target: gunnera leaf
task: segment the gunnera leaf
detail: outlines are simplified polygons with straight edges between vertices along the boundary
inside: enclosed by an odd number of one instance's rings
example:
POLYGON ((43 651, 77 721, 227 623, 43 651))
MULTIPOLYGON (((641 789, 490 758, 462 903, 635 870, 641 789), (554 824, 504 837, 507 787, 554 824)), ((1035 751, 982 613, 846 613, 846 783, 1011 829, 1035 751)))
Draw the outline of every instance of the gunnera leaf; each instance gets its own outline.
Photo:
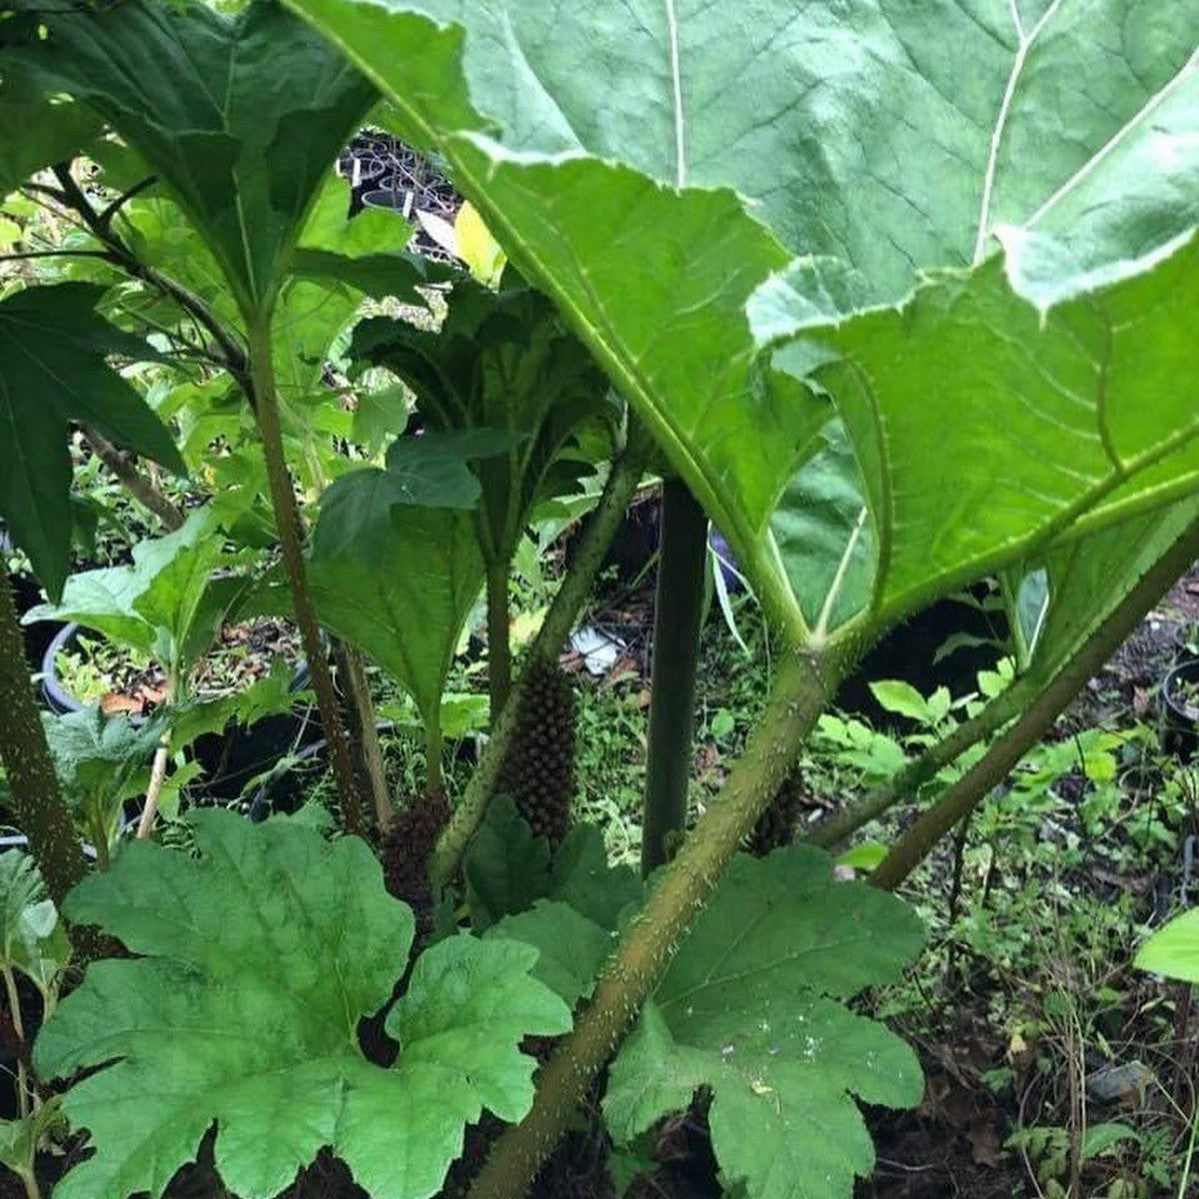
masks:
POLYGON ((468 907, 473 928, 481 933, 506 917, 526 912, 541 900, 561 901, 604 930, 615 930, 622 912, 642 899, 643 889, 637 873, 628 866, 609 865, 602 832, 593 825, 579 825, 572 829, 555 852, 544 837, 536 836, 510 796, 501 794, 489 805, 484 821, 469 845, 464 860, 468 907))
POLYGON ((192 817, 196 857, 140 841, 121 854, 111 872, 86 879, 67 900, 70 919, 103 927, 141 958, 92 963, 81 986, 46 1024, 35 1045, 35 1067, 48 1080, 101 1066, 65 1094, 62 1107, 74 1127, 89 1129, 96 1154, 67 1174, 56 1189, 57 1199, 119 1199, 145 1191, 157 1199, 176 1170, 194 1157, 205 1132, 216 1123, 215 1165, 227 1187, 242 1199, 272 1199, 328 1145, 375 1199, 424 1199, 436 1191, 462 1145, 463 1129, 487 1108, 506 1121, 521 1118, 531 1104, 534 1061, 518 1051, 523 1036, 564 1033, 571 1023, 563 1002, 530 976, 537 952, 524 944, 459 936, 442 941, 418 958, 406 992, 387 1015, 384 1027, 402 1048, 390 1069, 367 1062, 357 1042, 358 1022, 386 1005, 406 965, 414 922, 409 908, 386 894, 378 862, 359 839, 326 840, 315 830, 288 821, 254 825, 226 811, 207 811, 192 817))
POLYGON ((612 1066, 604 1113, 615 1142, 626 1144, 667 1114, 687 1108, 697 1088, 711 1088, 711 1139, 726 1187, 751 1199, 833 1199, 851 1194, 854 1176, 867 1173, 874 1162, 871 1140, 851 1095, 870 1103, 902 1107, 920 1100, 921 1070, 912 1051, 884 1026, 849 1011, 839 1002, 866 987, 890 982, 918 951, 924 938, 917 918, 896 898, 860 884, 834 882, 830 857, 809 847, 790 847, 762 859, 736 858, 612 1066))

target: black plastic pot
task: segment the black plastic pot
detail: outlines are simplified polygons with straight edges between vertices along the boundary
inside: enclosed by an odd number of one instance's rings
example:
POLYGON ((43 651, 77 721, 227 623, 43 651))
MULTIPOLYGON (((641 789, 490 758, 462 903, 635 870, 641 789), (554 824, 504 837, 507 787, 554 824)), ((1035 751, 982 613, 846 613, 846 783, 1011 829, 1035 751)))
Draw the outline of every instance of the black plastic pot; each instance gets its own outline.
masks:
POLYGON ((1162 748, 1185 763, 1194 760, 1199 752, 1199 658, 1190 658, 1181 662, 1166 674, 1162 687, 1162 748), (1187 684, 1197 689, 1192 694, 1197 698, 1189 705, 1181 692, 1187 684))
POLYGON ((1176 666, 1189 659, 1199 657, 1199 625, 1192 623, 1188 623, 1177 626, 1172 637, 1175 649, 1174 657, 1176 666))
MULTIPOLYGON (((251 779, 265 770, 294 745, 311 745, 320 734, 319 720, 314 712, 293 710, 268 716, 248 727, 235 725, 218 734, 206 734, 196 739, 191 751, 193 758, 201 764, 205 773, 203 788, 213 800, 226 801, 236 799, 251 779)), ((69 624, 61 629, 48 646, 42 660, 42 692, 47 707, 59 715, 80 710, 84 705, 65 688, 57 672, 56 657, 60 650, 70 649, 81 630, 80 624, 69 624)), ((310 681, 307 663, 302 661, 297 667, 290 684, 291 693, 299 693, 310 681)))

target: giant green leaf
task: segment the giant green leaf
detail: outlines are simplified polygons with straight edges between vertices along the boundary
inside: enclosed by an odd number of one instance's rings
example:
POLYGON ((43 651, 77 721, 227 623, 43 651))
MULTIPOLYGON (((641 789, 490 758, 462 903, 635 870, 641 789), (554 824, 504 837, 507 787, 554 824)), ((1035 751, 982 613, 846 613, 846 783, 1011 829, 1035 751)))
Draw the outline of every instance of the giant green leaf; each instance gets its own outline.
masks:
POLYGON ((5 0, 23 21, 9 21, 9 59, 50 93, 65 92, 91 108, 118 131, 170 188, 220 263, 246 316, 269 311, 288 267, 291 251, 314 195, 345 138, 374 102, 373 88, 326 42, 270 0, 260 0, 234 16, 224 16, 202 2, 173 5, 135 1, 105 8, 62 6, 50 14, 35 0, 5 0))
POLYGON ((107 364, 110 354, 145 359, 154 355, 146 344, 119 331, 94 311, 105 289, 80 282, 21 290, 0 302, 0 441, 6 460, 0 475, 0 509, 15 543, 26 551, 40 580, 52 596, 60 594, 69 564, 71 521, 69 498, 71 463, 67 445, 68 422, 76 420, 93 424, 115 442, 138 453, 145 454, 182 473, 185 469, 167 430, 131 386, 107 364))
MULTIPOLYGON (((428 464, 418 473, 365 468, 343 475, 322 497, 322 511, 313 535, 309 582, 322 624, 367 652, 405 687, 428 725, 437 723, 442 691, 464 624, 483 587, 484 572, 470 512, 461 508, 415 506, 431 496, 438 502, 473 503, 475 482, 459 458, 438 456, 433 439, 428 464)), ((408 448, 400 442, 405 464, 412 465, 408 448)))
POLYGON ((859 884, 834 882, 831 859, 819 851, 793 847, 759 860, 737 857, 699 918, 613 1065, 603 1111, 615 1141, 627 1142, 670 1112, 684 1109, 701 1086, 712 1090, 710 1121, 714 1149, 727 1187, 743 1186, 748 1199, 830 1198, 850 1194, 854 1176, 868 1173, 874 1163, 871 1140, 851 1095, 870 1103, 901 1107, 917 1102, 922 1090, 920 1069, 911 1050, 883 1026, 850 1012, 838 1002, 864 988, 892 981, 923 944, 919 922, 899 900, 859 884))
POLYGON ((136 960, 96 962, 37 1038, 34 1061, 43 1077, 68 1077, 80 1068, 102 1067, 69 1090, 62 1106, 75 1127, 89 1128, 96 1155, 74 1168, 55 1189, 65 1199, 149 1192, 158 1199, 174 1171, 193 1158, 207 1130, 216 1122, 215 1164, 228 1188, 245 1199, 272 1199, 327 1145, 376 1199, 425 1199, 440 1186, 449 1163, 461 1151, 463 1128, 488 1108, 505 1120, 519 1119, 531 1104, 534 1061, 518 1052, 523 1035, 560 1033, 570 1026, 563 1003, 528 975, 536 953, 512 942, 451 938, 426 951, 416 962, 406 992, 386 1017, 386 1028, 402 1048, 390 1069, 367 1062, 358 1044, 357 1022, 386 1005, 405 966, 414 933, 411 911, 385 893, 379 864, 365 844, 353 837, 327 842, 318 831, 285 821, 254 826, 235 814, 212 810, 192 817, 197 857, 139 841, 121 855, 110 873, 85 880, 68 901, 72 918, 101 925, 139 956, 136 960))
MULTIPOLYGON (((834 319, 900 300, 926 268, 979 266, 994 247, 993 232, 1015 224, 1026 232, 1022 285, 1044 307, 1064 273, 1096 283, 1171 244, 1196 222, 1199 3, 1149 11, 1135 0, 1057 0, 1032 6, 1000 0, 899 5, 880 0, 796 7, 785 0, 758 0, 747 8, 693 4, 576 5, 567 15, 509 1, 483 6, 452 0, 287 0, 336 39, 388 95, 408 136, 441 148, 466 191, 524 274, 551 295, 622 391, 640 408, 674 463, 727 536, 768 604, 803 628, 764 527, 811 436, 812 413, 800 394, 771 386, 770 371, 755 369, 742 314, 747 290, 764 281, 787 248, 826 268, 791 275, 792 290, 808 310, 834 319), (699 186, 730 185, 754 202, 748 212, 727 193, 699 186)), ((873 499, 884 489, 879 434, 850 429, 873 499)), ((939 451, 952 500, 978 472, 971 459, 939 451)), ((933 445, 948 414, 919 392, 908 405, 933 445)), ((979 531, 992 561, 1017 552, 1006 532, 979 531)), ((960 575, 981 568, 981 556, 955 565, 960 575)), ((960 522, 961 504, 944 513, 960 522)))
MULTIPOLYGON (((796 334, 816 339, 837 357, 808 374, 838 405, 862 468, 879 555, 874 601, 884 624, 1056 537, 1126 517, 1199 488, 1199 348, 1184 316, 1199 302, 1199 240, 1178 250, 1147 273, 1123 278, 1042 311, 1013 290, 998 259, 969 274, 951 273, 924 284, 906 303, 823 325, 802 296, 791 296, 796 334)), ((777 332, 786 323, 778 280, 763 327, 777 332)))

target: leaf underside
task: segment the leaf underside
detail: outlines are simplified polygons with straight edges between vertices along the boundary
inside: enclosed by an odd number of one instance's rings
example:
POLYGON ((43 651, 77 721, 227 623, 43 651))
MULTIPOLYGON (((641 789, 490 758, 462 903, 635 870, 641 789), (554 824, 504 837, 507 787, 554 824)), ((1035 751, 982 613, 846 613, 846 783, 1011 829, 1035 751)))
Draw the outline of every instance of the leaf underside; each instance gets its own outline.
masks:
POLYGON ((609 6, 594 0, 564 14, 510 1, 480 7, 455 0, 289 0, 290 5, 328 33, 387 94, 405 136, 438 149, 522 273, 548 293, 649 427, 730 542, 763 600, 797 637, 824 613, 829 631, 867 610, 875 627, 1068 535, 1174 500, 1199 487, 1188 289, 1192 252, 1175 253, 1199 219, 1199 1, 1151 9, 1133 0, 898 4, 858 0, 832 8, 759 0, 748 11, 696 4, 609 6), (878 567, 873 575, 836 569, 861 551, 856 523, 830 542, 821 575, 843 591, 796 598, 767 526, 803 495, 787 488, 828 417, 828 401, 843 419, 861 477, 878 567), (801 380, 780 379, 775 355, 787 337, 839 359, 801 380), (963 271, 924 283, 902 311, 872 311, 901 301, 929 271, 963 271), (1104 394, 1112 405, 1109 453, 1097 407, 1104 394), (1058 461, 1042 461, 1050 430, 1061 426, 1058 461), (990 262, 999 234, 1008 248, 1006 275, 990 262), (1151 313, 1151 329, 1124 325, 1131 308, 1151 313), (798 268, 775 280, 791 253, 803 255, 798 268))

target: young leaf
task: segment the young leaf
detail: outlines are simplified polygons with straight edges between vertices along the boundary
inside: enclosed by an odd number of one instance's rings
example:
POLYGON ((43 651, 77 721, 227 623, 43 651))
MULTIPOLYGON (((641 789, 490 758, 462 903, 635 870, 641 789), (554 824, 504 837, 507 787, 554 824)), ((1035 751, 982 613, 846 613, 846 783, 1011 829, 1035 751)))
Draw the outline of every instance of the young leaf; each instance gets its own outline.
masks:
POLYGON ((492 429, 506 436, 504 456, 492 455, 474 464, 481 485, 480 542, 484 558, 491 565, 508 566, 536 504, 555 494, 555 466, 563 466, 562 452, 584 422, 603 413, 608 383, 583 346, 565 331, 550 302, 526 287, 510 287, 496 293, 468 278, 458 280, 449 298, 446 316, 437 331, 422 330, 405 321, 379 318, 361 323, 356 329, 350 355, 393 372, 412 388, 419 410, 436 429, 462 434, 492 429))
POLYGON ((44 1148, 47 1138, 54 1132, 67 1133, 66 1123, 59 1108, 59 1100, 56 1096, 42 1102, 35 1112, 22 1119, 0 1119, 0 1164, 11 1170, 25 1181, 28 1194, 36 1195, 35 1159, 38 1152, 44 1148))
POLYGON ((38 605, 24 616, 25 623, 47 620, 76 621, 97 630, 117 644, 158 659, 172 675, 182 677, 209 648, 226 615, 248 585, 247 580, 233 576, 213 578, 218 568, 236 564, 237 556, 227 553, 212 505, 193 510, 181 528, 162 537, 143 541, 134 547, 132 565, 97 569, 70 576, 59 604, 38 605))
POLYGON ((102 832, 111 840, 120 829, 121 806, 124 801, 144 793, 148 781, 151 761, 162 732, 161 724, 154 720, 136 726, 125 713, 107 717, 97 704, 61 715, 43 714, 43 725, 64 797, 80 817, 89 837, 99 836, 102 832))
POLYGON ((743 1184, 750 1199, 786 1199, 794 1195, 849 1195, 855 1175, 867 1174, 873 1163, 872 1143, 850 1094, 866 1102, 900 1107, 917 1102, 923 1085, 914 1053, 882 1025, 852 1014, 834 1000, 893 979, 922 946, 920 923, 898 899, 857 884, 833 882, 831 858, 811 849, 791 847, 759 860, 737 857, 691 931, 633 1033, 616 1058, 603 1111, 615 1141, 625 1143, 670 1112, 685 1108, 698 1088, 708 1086, 714 1094, 710 1117, 714 1151, 729 1184, 743 1184))
POLYGON ((253 825, 231 812, 209 811, 193 816, 197 858, 141 841, 129 847, 110 873, 85 880, 68 901, 72 918, 102 925, 140 958, 96 963, 37 1038, 34 1059, 43 1077, 66 1077, 82 1067, 103 1067, 67 1092, 62 1106, 74 1126, 88 1128, 97 1153, 66 1176, 55 1192, 67 1199, 149 1192, 157 1199, 174 1171, 193 1157, 206 1130, 216 1121, 215 1164, 228 1188, 246 1199, 272 1199, 326 1145, 340 1156, 375 1199, 423 1199, 436 1190, 461 1147, 463 1128, 487 1107, 508 1121, 521 1117, 531 1101, 533 1061, 518 1052, 523 1035, 560 1033, 570 1026, 563 1003, 528 975, 536 956, 527 946, 454 937, 431 948, 416 963, 407 992, 387 1016, 386 1030, 402 1044, 395 1066, 382 1068, 366 1061, 357 1043, 357 1021, 386 1005, 407 958, 413 935, 411 911, 385 893, 379 865, 366 845, 353 837, 327 842, 319 832, 290 821, 253 825))
POLYGON ((931 724, 929 705, 923 696, 911 684, 901 680, 882 680, 869 683, 870 689, 878 703, 886 710, 919 722, 923 724, 931 724))
POLYGON ((434 439, 428 452, 397 450, 397 472, 365 468, 343 476, 322 496, 322 511, 313 536, 309 582, 322 624, 370 654, 407 689, 426 723, 437 720, 441 696, 464 623, 483 587, 483 567, 469 513, 449 509, 413 506, 412 497, 434 498, 438 503, 471 503, 477 486, 458 453, 440 454, 434 439))
POLYGON ((19 291, 0 302, 0 443, 12 448, 0 477, 0 512, 15 543, 26 551, 41 582, 52 597, 59 596, 68 571, 71 533, 70 487, 71 465, 67 447, 68 423, 73 420, 89 422, 121 446, 151 457, 181 474, 186 470, 168 432, 134 389, 106 364, 109 355, 118 354, 142 360, 155 356, 146 344, 117 330, 94 311, 105 288, 83 283, 64 283, 19 291))
POLYGON ((558 900, 539 899, 530 909, 506 916, 488 930, 487 936, 493 935, 534 946, 540 952, 533 974, 571 1007, 592 991, 600 967, 614 946, 612 932, 585 916, 569 903, 558 900))
POLYGON ((53 903, 48 897, 40 874, 32 858, 16 850, 10 850, 0 855, 0 961, 6 969, 20 970, 36 985, 43 995, 47 994, 70 955, 70 946, 53 903))
POLYGON ((554 854, 544 838, 536 837, 509 796, 500 795, 489 805, 484 820, 469 846, 464 861, 468 902, 473 927, 483 931, 507 916, 526 912, 542 899, 560 901, 603 930, 616 930, 621 913, 640 900, 644 892, 638 875, 630 866, 613 866, 608 863, 602 832, 593 825, 574 826, 554 854))
POLYGON ((537 838, 508 795, 499 795, 491 802, 481 825, 467 849, 463 865, 472 924, 477 931, 486 929, 506 915, 524 912, 552 893, 550 846, 545 838, 537 838))

